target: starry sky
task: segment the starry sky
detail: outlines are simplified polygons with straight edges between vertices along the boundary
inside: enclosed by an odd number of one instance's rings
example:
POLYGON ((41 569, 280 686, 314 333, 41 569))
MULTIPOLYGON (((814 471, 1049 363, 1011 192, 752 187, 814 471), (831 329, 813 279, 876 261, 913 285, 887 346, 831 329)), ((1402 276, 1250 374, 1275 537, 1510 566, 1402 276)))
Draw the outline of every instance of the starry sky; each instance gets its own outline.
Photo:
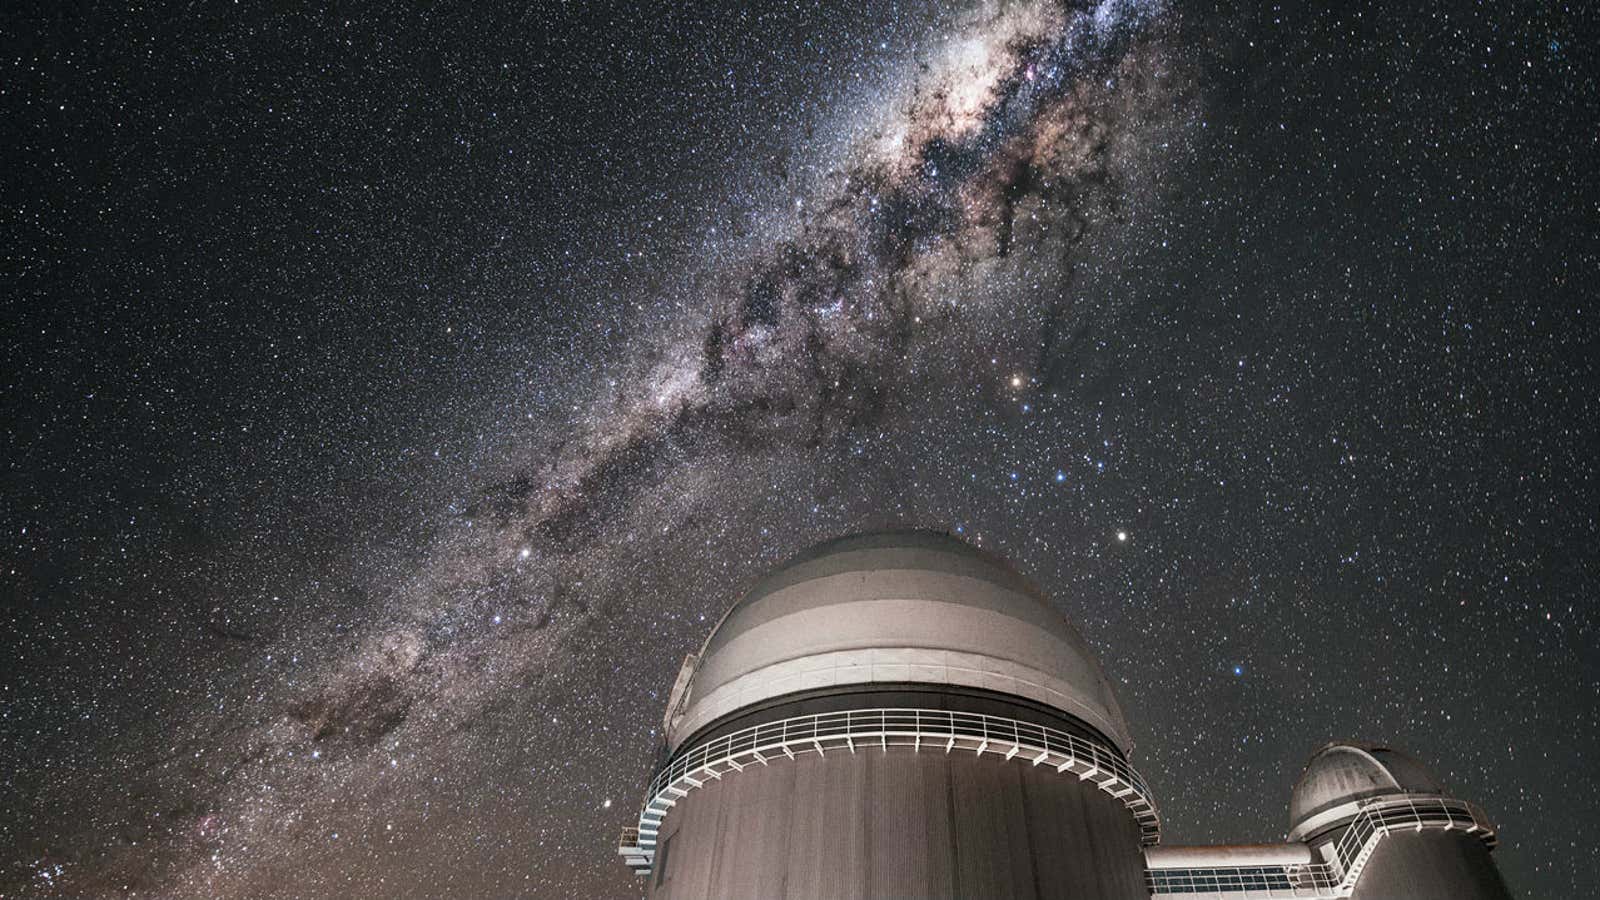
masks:
POLYGON ((989 3, 486 4, 38 6, 8 9, 0 26, 3 296, 0 381, 0 897, 607 897, 638 890, 613 848, 638 811, 672 677, 727 605, 764 570, 815 541, 868 527, 943 528, 1008 557, 1040 584, 1099 652, 1125 706, 1170 844, 1282 840, 1290 787, 1307 757, 1329 739, 1387 740, 1414 753, 1500 825, 1499 865, 1521 897, 1581 897, 1600 891, 1592 800, 1600 791, 1599 487, 1595 476, 1600 194, 1595 71, 1581 62, 1579 4, 1331 4, 1317 9, 1136 0, 989 3))

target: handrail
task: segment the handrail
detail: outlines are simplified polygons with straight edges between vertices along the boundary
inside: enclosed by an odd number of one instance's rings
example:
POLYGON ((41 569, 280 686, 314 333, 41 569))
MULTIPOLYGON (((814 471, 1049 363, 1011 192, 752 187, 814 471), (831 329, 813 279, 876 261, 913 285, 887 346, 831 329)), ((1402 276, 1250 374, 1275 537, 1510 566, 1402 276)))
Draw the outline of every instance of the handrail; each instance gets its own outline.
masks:
POLYGON ((1153 896, 1250 892, 1272 896, 1330 898, 1350 898, 1366 864, 1383 838, 1392 831, 1432 829, 1459 830, 1476 836, 1492 849, 1498 838, 1483 811, 1469 802, 1450 798, 1412 795, 1399 797, 1391 796, 1366 801, 1333 846, 1334 862, 1284 865, 1157 869, 1147 869, 1146 882, 1153 896))
POLYGON ((1329 898, 1343 896, 1338 893, 1339 880, 1327 863, 1292 863, 1251 866, 1198 867, 1192 868, 1146 869, 1146 884, 1153 897, 1163 897, 1176 895, 1217 894, 1241 892, 1254 896, 1282 897, 1329 898))
POLYGON ((1466 801, 1451 798, 1407 796, 1400 798, 1377 798, 1367 803, 1336 843, 1334 848, 1337 864, 1343 872, 1342 883, 1352 889, 1381 838, 1393 830, 1403 828, 1417 830, 1428 828, 1463 831, 1478 836, 1491 850, 1497 841, 1494 829, 1481 809, 1466 801))
MULTIPOLYGON (((1141 827, 1141 843, 1149 847, 1159 842, 1160 819, 1142 777, 1114 750, 1082 737, 1031 723, 983 714, 917 709, 866 709, 798 716, 741 729, 700 745, 670 760, 653 778, 637 825, 623 829, 617 850, 639 874, 648 874, 653 864, 657 832, 668 810, 681 798, 711 779, 806 753, 884 751, 892 747, 996 754, 1072 773, 1125 803, 1141 827)), ((1473 834, 1493 849, 1496 833, 1480 808, 1466 801, 1438 796, 1391 796, 1367 800, 1333 846, 1333 863, 1146 870, 1146 881, 1153 894, 1251 892, 1273 896, 1347 899, 1382 837, 1395 830, 1446 829, 1473 834)))
POLYGON ((908 708, 884 708, 840 711, 797 716, 744 728, 707 742, 674 757, 651 779, 633 843, 618 846, 630 866, 646 874, 653 861, 656 835, 668 809, 691 790, 752 765, 766 765, 775 759, 792 759, 801 754, 909 747, 915 750, 969 750, 981 755, 989 752, 1037 765, 1048 764, 1060 774, 1070 772, 1123 802, 1140 825, 1142 845, 1159 843, 1159 816, 1143 778, 1111 747, 1056 729, 1014 719, 975 713, 908 708))

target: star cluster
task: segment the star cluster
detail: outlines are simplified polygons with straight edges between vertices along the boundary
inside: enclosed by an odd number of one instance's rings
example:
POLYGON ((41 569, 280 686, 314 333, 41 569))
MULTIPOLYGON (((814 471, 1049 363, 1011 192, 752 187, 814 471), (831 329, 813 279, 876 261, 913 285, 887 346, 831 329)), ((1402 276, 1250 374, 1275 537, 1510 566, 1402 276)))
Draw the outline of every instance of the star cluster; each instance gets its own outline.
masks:
POLYGON ((1291 785, 1311 751, 1332 738, 1385 740, 1414 753, 1500 825, 1499 866, 1526 897, 1592 894, 1600 855, 1582 838, 1600 742, 1595 470, 1596 77, 1576 61, 1577 12, 1487 4, 1426 10, 1040 2, 945 4, 442 5, 362 11, 53 10, 15 15, 0 70, 6 112, 3 552, 0 562, 0 897, 621 896, 637 889, 613 851, 649 774, 671 678, 744 586, 793 551, 855 529, 909 525, 945 529, 1017 561, 1091 641, 1117 685, 1171 844, 1281 840, 1291 785))

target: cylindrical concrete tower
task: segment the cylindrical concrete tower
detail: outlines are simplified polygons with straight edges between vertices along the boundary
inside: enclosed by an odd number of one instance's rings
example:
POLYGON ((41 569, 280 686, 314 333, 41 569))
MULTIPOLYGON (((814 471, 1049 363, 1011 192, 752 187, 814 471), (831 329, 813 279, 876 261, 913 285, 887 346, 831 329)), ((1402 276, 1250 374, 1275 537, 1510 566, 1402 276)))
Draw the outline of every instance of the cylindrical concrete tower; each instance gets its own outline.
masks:
POLYGON ((647 791, 637 830, 625 836, 621 851, 655 898, 839 897, 1148 898, 1141 847, 1156 842, 1160 825, 1149 792, 1125 759, 1130 746, 1127 724, 1095 657, 1079 634, 1009 565, 955 538, 927 531, 856 535, 823 544, 791 560, 758 584, 726 614, 698 654, 687 659, 668 703, 664 757, 647 791))
POLYGON ((1403 897, 1412 900, 1508 900, 1511 896, 1489 855, 1496 836, 1483 812, 1471 803, 1448 797, 1439 781, 1417 759, 1395 750, 1372 744, 1333 743, 1316 752, 1292 792, 1290 840, 1308 844, 1316 858, 1330 865, 1344 885, 1353 887, 1353 900, 1403 897))

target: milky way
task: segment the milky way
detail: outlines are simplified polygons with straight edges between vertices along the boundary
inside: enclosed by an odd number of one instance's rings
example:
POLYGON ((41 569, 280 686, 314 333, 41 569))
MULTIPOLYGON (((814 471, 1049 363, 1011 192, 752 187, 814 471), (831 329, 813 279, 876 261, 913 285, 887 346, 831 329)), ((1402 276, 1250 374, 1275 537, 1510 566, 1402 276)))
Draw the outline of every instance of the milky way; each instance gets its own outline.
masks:
MULTIPOLYGON (((1020 244, 1026 253, 1049 254, 1044 277, 1058 281, 1070 270, 1071 254, 1095 219, 1112 213, 1118 183, 1126 179, 1122 145, 1151 138, 1143 118, 1171 115, 1172 96, 1149 82, 1168 75, 1141 28, 1156 10, 1134 4, 1110 3, 1085 10, 1022 6, 975 16, 957 49, 924 76, 900 108, 834 171, 821 195, 810 199, 792 234, 727 274, 728 288, 711 298, 712 318, 701 341, 622 398, 620 410, 600 418, 585 445, 553 460, 550 473, 531 474, 503 494, 529 496, 518 517, 532 517, 534 531, 559 548, 588 540, 595 525, 628 500, 627 490, 674 445, 690 449, 701 441, 816 447, 852 430, 880 424, 894 415, 893 397, 909 385, 968 372, 982 352, 936 372, 921 355, 932 331, 982 328, 1017 311, 992 307, 1037 303, 1038 290, 1007 290, 993 266, 1020 244)), ((1063 317, 1059 308, 1044 319, 1051 328, 1063 317)))
MULTIPOLYGON (((81 582, 32 564, 51 502, 18 489, 13 596, 21 672, 0 736, 10 743, 0 897, 619 896, 634 886, 612 851, 647 776, 670 677, 744 585, 789 552, 850 530, 899 524, 946 529, 1015 558, 1084 630, 1116 679, 1172 842, 1276 840, 1302 759, 1329 738, 1389 738, 1439 765, 1447 783, 1500 818, 1511 881, 1576 890, 1588 869, 1530 848, 1541 818, 1567 822, 1593 776, 1571 776, 1597 701, 1592 620, 1575 598, 1592 561, 1566 566, 1596 524, 1559 498, 1595 494, 1562 423, 1583 408, 1573 346, 1583 313, 1492 304, 1511 282, 1575 291, 1571 267, 1507 249, 1572 242, 1561 216, 1501 205, 1477 106, 1408 67, 1397 33, 1448 56, 1474 42, 1438 39, 1438 22, 1395 23, 1106 0, 980 4, 967 10, 767 11, 691 20, 672 10, 533 23, 528 12, 421 16, 396 35, 339 20, 148 26, 199 35, 203 65, 261 87, 207 93, 187 69, 161 70, 196 115, 169 147, 158 119, 144 124, 166 157, 111 144, 106 202, 76 206, 81 233, 105 236, 109 305, 179 293, 202 314, 135 304, 153 332, 127 346, 164 348, 188 321, 249 321, 237 346, 200 329, 195 345, 219 342, 214 383, 178 352, 128 388, 91 388, 100 356, 70 374, 76 395, 132 397, 112 416, 40 415, 38 429, 74 446, 158 407, 139 449, 93 454, 116 474, 71 496, 98 523, 126 517, 110 496, 151 494, 113 537, 63 539, 54 566, 122 554, 81 582), (236 385, 269 380, 281 355, 317 375, 269 390, 265 428, 228 404, 236 385), (319 87, 344 52, 399 77, 390 106, 381 86, 319 87), (1497 774, 1537 753, 1549 784, 1534 802, 1497 774), (1489 636, 1511 683, 1499 686, 1454 647, 1489 636), (166 448, 180 439, 235 449, 201 466, 166 448), (107 212, 176 209, 122 231, 96 224, 107 212), (142 556, 136 526, 153 520, 164 544, 142 556), (680 105, 647 109, 654 78, 680 105), (260 183, 213 173, 261 164, 260 183), (302 178, 278 140, 315 161, 302 178), (214 285, 240 266, 249 292, 214 285), (194 264, 145 264, 189 251, 194 264)), ((1560 23, 1515 45, 1529 68, 1566 66, 1560 23)), ((46 484, 52 452, 36 450, 14 468, 46 484)), ((126 106, 111 87, 88 98, 116 123, 126 106)), ((43 322, 39 335, 113 333, 43 322)), ((61 479, 99 473, 75 461, 61 479)))

